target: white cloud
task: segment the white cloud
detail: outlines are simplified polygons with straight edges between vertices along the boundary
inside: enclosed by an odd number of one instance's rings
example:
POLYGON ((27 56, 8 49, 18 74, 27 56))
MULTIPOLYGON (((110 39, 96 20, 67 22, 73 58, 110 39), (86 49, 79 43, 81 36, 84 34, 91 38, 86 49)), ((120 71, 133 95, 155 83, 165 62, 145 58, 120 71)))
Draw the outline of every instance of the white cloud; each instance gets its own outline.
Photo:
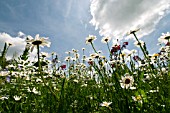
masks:
POLYGON ((127 32, 136 28, 140 28, 142 30, 137 34, 141 37, 145 35, 147 35, 153 31, 154 31, 157 24, 160 20, 162 18, 167 14, 168 14, 170 7, 170 0, 91 0, 91 4, 90 9, 92 17, 90 23, 96 27, 96 29, 100 29, 99 30, 100 35, 109 36, 117 38, 123 37, 127 32))
MULTIPOLYGON (((6 33, 0 33, 0 50, 2 51, 4 47, 5 42, 8 43, 12 44, 9 48, 7 52, 7 59, 9 59, 13 57, 13 55, 17 54, 16 55, 18 56, 22 54, 25 48, 26 43, 25 40, 25 34, 21 32, 19 32, 18 35, 19 36, 13 37, 6 33)), ((32 52, 31 56, 35 55, 35 51, 33 51, 33 54, 32 52)))

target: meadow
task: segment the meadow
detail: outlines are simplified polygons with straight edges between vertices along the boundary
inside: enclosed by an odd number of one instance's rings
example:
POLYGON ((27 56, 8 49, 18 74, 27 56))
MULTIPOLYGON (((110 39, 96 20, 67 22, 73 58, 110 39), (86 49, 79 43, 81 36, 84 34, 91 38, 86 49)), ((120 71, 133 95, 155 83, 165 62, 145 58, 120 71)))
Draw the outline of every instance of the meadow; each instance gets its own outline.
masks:
POLYGON ((0 56, 0 112, 3 113, 73 113, 153 113, 170 113, 170 33, 162 34, 158 40, 161 45, 157 53, 150 55, 145 43, 137 38, 136 33, 139 30, 129 31, 129 35, 133 35, 136 40, 135 45, 140 48, 140 50, 143 54, 139 56, 136 50, 132 50, 127 53, 123 52, 129 44, 128 42, 118 43, 110 46, 111 37, 103 37, 101 42, 105 44, 108 49, 109 56, 102 56, 104 55, 93 46, 97 36, 89 35, 84 42, 93 48, 94 52, 88 56, 84 54, 86 49, 82 47, 81 56, 78 50, 73 49, 67 52, 67 55, 64 61, 60 61, 60 60, 55 52, 51 53, 44 53, 42 46, 50 46, 50 43, 47 38, 36 35, 35 38, 28 36, 26 40, 27 44, 23 53, 23 54, 18 57, 7 60, 6 57, 8 50, 12 44, 6 42, 0 56), (37 52, 36 60, 32 61, 29 60, 29 55, 35 48, 37 52))

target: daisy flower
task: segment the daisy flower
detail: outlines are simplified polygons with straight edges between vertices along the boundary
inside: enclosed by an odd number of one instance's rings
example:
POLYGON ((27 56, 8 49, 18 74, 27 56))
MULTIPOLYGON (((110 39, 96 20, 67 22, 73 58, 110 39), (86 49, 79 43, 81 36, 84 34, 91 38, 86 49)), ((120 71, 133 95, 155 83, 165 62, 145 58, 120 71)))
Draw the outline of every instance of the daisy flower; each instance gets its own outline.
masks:
POLYGON ((16 100, 14 101, 18 101, 23 97, 15 95, 13 98, 16 100))
POLYGON ((91 56, 89 57, 95 58, 99 58, 99 54, 97 53, 93 53, 89 55, 91 56))
POLYGON ((52 42, 47 41, 48 38, 38 36, 40 35, 38 33, 35 37, 35 40, 33 37, 29 36, 28 36, 26 41, 27 43, 27 47, 30 48, 31 48, 31 53, 33 51, 34 47, 40 45, 38 46, 44 47, 45 46, 50 47, 51 43, 52 42))
POLYGON ((39 90, 38 92, 37 89, 34 87, 32 91, 34 94, 40 94, 39 90))
POLYGON ((128 74, 125 74, 125 76, 122 76, 120 82, 121 87, 126 89, 130 88, 131 89, 135 89, 135 87, 132 87, 132 86, 134 82, 134 78, 128 74))
POLYGON ((83 52, 85 49, 86 48, 82 48, 83 52))
POLYGON ((4 96, 1 97, 0 95, 0 100, 6 100, 10 97, 4 96))
POLYGON ((86 40, 85 43, 88 44, 92 43, 93 41, 97 39, 96 36, 90 35, 87 37, 86 36, 86 40))
POLYGON ((109 37, 103 37, 101 41, 103 43, 107 43, 112 39, 109 37))
POLYGON ((49 53, 45 52, 42 52, 40 53, 43 58, 45 57, 49 57, 49 53))
POLYGON ((165 35, 165 33, 162 33, 162 36, 159 37, 158 40, 160 43, 167 43, 168 41, 169 39, 170 41, 170 33, 168 31, 165 35))
POLYGON ((93 57, 89 57, 85 59, 87 60, 85 61, 87 61, 89 65, 93 65, 94 61, 94 58, 93 57))
POLYGON ((105 101, 100 104, 100 106, 110 107, 108 106, 111 104, 113 103, 111 102, 107 102, 105 101))
POLYGON ((71 58, 72 57, 69 56, 65 57, 65 61, 67 61, 67 62, 71 60, 71 58))
POLYGON ((140 30, 140 28, 136 28, 138 29, 131 30, 126 34, 128 35, 133 34, 138 31, 140 30))
POLYGON ((142 100, 142 96, 140 95, 136 96, 132 96, 132 99, 136 102, 138 102, 142 104, 143 103, 142 100))
POLYGON ((140 47, 140 44, 143 48, 144 44, 144 41, 140 40, 139 39, 139 43, 138 41, 134 42, 134 44, 136 47, 140 47))

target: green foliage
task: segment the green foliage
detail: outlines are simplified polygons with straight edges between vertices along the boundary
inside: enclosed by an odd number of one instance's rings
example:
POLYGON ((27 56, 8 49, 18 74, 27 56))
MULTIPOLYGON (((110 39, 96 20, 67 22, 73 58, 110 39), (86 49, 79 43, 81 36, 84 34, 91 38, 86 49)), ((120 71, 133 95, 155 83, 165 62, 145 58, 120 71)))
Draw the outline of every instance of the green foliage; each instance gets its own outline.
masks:
POLYGON ((28 61, 29 55, 28 57, 29 53, 29 48, 26 47, 24 51, 23 50, 23 54, 20 56, 21 59, 26 61, 27 59, 28 61))
POLYGON ((8 49, 7 44, 6 42, 3 49, 3 50, 0 57, 0 65, 2 68, 3 70, 5 68, 6 64, 6 57, 5 57, 8 49))

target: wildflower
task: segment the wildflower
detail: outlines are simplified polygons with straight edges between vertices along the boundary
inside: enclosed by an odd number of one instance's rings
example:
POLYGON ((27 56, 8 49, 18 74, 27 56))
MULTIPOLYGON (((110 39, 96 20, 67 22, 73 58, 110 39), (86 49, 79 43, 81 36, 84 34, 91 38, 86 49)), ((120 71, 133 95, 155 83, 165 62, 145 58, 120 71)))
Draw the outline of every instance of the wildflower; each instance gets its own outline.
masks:
POLYGON ((142 104, 142 96, 140 95, 136 96, 132 96, 132 98, 133 100, 142 104))
POLYGON ((77 60, 75 59, 77 58, 73 57, 70 59, 74 62, 77 60))
POLYGON ((83 55, 83 56, 82 60, 85 61, 86 59, 86 55, 83 55))
POLYGON ((14 101, 18 101, 23 97, 15 95, 13 98, 16 100, 14 101))
POLYGON ((168 73, 168 69, 164 67, 162 67, 161 70, 164 74, 167 73, 168 73))
POLYGON ((66 65, 62 65, 60 66, 63 71, 66 67, 66 65))
POLYGON ((123 45, 128 45, 128 42, 124 42, 123 45))
POLYGON ((42 80, 38 78, 37 77, 36 82, 42 82, 42 80))
POLYGON ((9 71, 0 71, 0 76, 7 76, 9 73, 9 71))
POLYGON ((80 54, 78 53, 77 54, 76 52, 75 57, 77 60, 80 56, 80 54))
POLYGON ((121 55, 120 53, 120 57, 122 57, 122 58, 126 56, 126 55, 123 51, 121 55))
POLYGON ((13 44, 9 43, 7 44, 10 46, 13 44))
POLYGON ((140 57, 139 56, 135 56, 134 55, 133 60, 136 61, 140 60, 140 57))
POLYGON ((96 40, 97 39, 96 36, 90 35, 86 38, 86 44, 89 44, 93 42, 93 40, 96 40))
POLYGON ((116 52, 121 49, 120 45, 114 45, 111 50, 111 54, 112 53, 116 52))
POLYGON ((88 61, 89 66, 90 65, 93 65, 94 62, 92 61, 88 61))
POLYGON ((78 80, 74 79, 73 82, 78 83, 78 80))
POLYGON ((56 58, 52 59, 53 66, 55 63, 57 63, 61 62, 58 60, 58 56, 56 54, 56 58))
POLYGON ((73 53, 77 53, 78 51, 79 50, 75 50, 73 47, 72 51, 73 53))
POLYGON ((35 86, 32 91, 34 94, 40 94, 40 92, 36 90, 35 86))
POLYGON ((146 82, 146 81, 151 79, 152 78, 148 75, 150 74, 145 73, 147 74, 144 74, 144 76, 143 81, 146 82))
POLYGON ((31 47, 31 53, 33 51, 34 47, 38 45, 42 47, 46 46, 49 47, 50 47, 51 42, 47 41, 48 38, 43 37, 39 37, 39 35, 38 33, 35 37, 35 39, 34 39, 30 36, 27 37, 31 39, 26 40, 27 44, 27 47, 31 47))
POLYGON ((156 53, 151 56, 153 57, 158 57, 159 55, 160 54, 156 53))
POLYGON ((29 81, 30 79, 29 75, 28 77, 27 75, 25 80, 29 81))
POLYGON ((167 42, 165 46, 170 46, 170 42, 167 42))
POLYGON ((170 38, 170 33, 168 31, 166 34, 162 33, 162 37, 161 35, 159 39, 158 37, 158 41, 162 43, 167 43, 167 42, 170 38))
POLYGON ((143 48, 145 42, 144 42, 141 40, 140 39, 138 43, 138 41, 134 42, 134 45, 138 47, 140 47, 140 44, 143 48))
POLYGON ((101 59, 106 60, 106 57, 104 56, 100 56, 101 59))
POLYGON ((89 55, 91 56, 89 57, 95 58, 99 58, 99 54, 98 53, 94 53, 89 55))
MULTIPOLYGON (((128 88, 132 87, 132 86, 134 82, 134 81, 133 77, 128 74, 125 74, 125 76, 122 76, 120 82, 122 83, 120 83, 122 88, 128 89, 128 88)), ((134 89, 136 88, 131 88, 134 89)))
POLYGON ((86 58, 86 59, 89 65, 93 65, 94 61, 93 57, 90 57, 86 58))
POLYGON ((136 28, 138 29, 131 30, 126 34, 128 35, 133 34, 138 31, 140 30, 140 28, 136 28))
POLYGON ((161 53, 163 52, 167 52, 165 50, 165 47, 162 47, 159 49, 161 53))
POLYGON ((85 83, 80 86, 82 87, 87 87, 87 84, 85 83))
POLYGON ((165 49, 166 53, 169 53, 170 51, 170 46, 166 46, 165 49))
POLYGON ((123 48, 127 48, 126 47, 128 44, 128 42, 124 42, 122 46, 123 48))
POLYGON ((159 92, 159 90, 151 90, 148 92, 152 93, 159 92))
POLYGON ((34 93, 35 94, 40 94, 40 91, 36 91, 38 90, 34 87, 32 90, 28 87, 27 91, 30 92, 34 93))
POLYGON ((86 48, 82 48, 83 52, 85 49, 86 48))
POLYGON ((98 54, 102 54, 103 53, 102 50, 97 51, 98 54))
POLYGON ((51 54, 52 56, 56 54, 57 53, 53 52, 51 54))
MULTIPOLYGON (((14 69, 17 67, 13 64, 11 64, 7 66, 7 68, 14 69)), ((19 64, 18 63, 18 65, 19 65, 19 64)))
POLYGON ((72 52, 69 51, 65 52, 65 53, 69 55, 69 54, 72 52))
POLYGON ((105 101, 99 105, 102 106, 109 107, 110 104, 112 104, 112 102, 108 102, 105 101))
POLYGON ((65 62, 66 60, 67 62, 71 60, 70 56, 68 56, 65 58, 65 62))
POLYGON ((112 39, 109 37, 103 37, 101 41, 103 43, 107 43, 112 39))
POLYGON ((10 76, 6 76, 6 81, 9 83, 11 80, 10 76))
POLYGON ((6 100, 10 97, 5 96, 1 96, 3 97, 0 97, 0 100, 5 100, 6 98, 6 100))
POLYGON ((49 54, 46 52, 41 52, 41 56, 44 58, 45 57, 49 57, 49 54))

